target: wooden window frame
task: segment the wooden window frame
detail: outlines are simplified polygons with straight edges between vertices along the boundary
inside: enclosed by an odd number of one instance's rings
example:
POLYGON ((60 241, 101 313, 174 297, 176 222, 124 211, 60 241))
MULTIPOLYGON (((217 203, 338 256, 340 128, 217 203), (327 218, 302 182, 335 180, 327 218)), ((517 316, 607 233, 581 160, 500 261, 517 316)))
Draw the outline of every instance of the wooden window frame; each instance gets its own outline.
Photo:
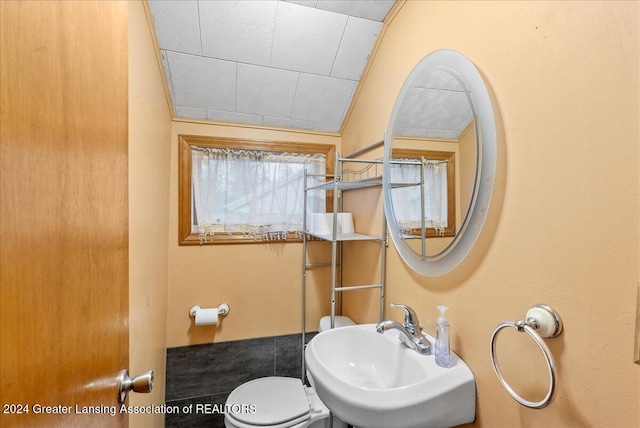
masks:
MULTIPOLYGON (((392 158, 415 159, 419 159, 423 157, 428 160, 443 160, 447 162, 447 200, 448 204, 447 209, 447 226, 442 234, 438 233, 435 228, 427 227, 426 232, 426 237, 431 238, 454 237, 456 233, 456 194, 455 190, 456 186, 455 163, 455 152, 427 150, 407 149, 392 149, 392 158)), ((422 233, 418 230, 409 234, 418 236, 422 233)))
MULTIPOLYGON (((229 138, 187 135, 178 135, 178 142, 179 146, 178 153, 178 245, 189 245, 243 244, 262 243, 240 232, 224 233, 216 234, 211 241, 201 242, 197 233, 192 232, 191 228, 192 212, 192 147, 223 148, 277 152, 285 152, 307 154, 324 154, 326 158, 326 175, 333 175, 335 166, 335 145, 329 144, 287 142, 251 139, 229 138)), ((294 234, 289 234, 287 240, 277 242, 301 242, 300 238, 294 234)), ((332 192, 327 192, 327 205, 331 204, 332 192)))

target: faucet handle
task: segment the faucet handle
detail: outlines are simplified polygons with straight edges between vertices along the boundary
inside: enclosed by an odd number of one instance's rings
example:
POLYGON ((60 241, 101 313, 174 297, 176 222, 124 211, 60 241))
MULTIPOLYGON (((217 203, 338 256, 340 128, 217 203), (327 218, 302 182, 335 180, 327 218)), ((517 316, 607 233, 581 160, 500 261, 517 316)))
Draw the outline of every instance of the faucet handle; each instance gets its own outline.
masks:
POLYGON ((390 306, 394 308, 399 308, 405 310, 405 315, 404 324, 405 328, 414 334, 416 334, 420 329, 419 321, 417 315, 414 310, 406 305, 400 304, 390 303, 390 306))

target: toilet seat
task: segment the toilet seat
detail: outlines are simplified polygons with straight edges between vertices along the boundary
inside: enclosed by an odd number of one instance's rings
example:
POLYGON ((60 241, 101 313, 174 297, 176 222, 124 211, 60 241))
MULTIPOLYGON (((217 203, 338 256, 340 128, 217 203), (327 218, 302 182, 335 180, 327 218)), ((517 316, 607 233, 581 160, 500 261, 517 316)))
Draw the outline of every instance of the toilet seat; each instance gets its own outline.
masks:
POLYGON ((232 420, 233 424, 241 428, 246 428, 265 426, 276 428, 294 428, 308 420, 311 416, 312 409, 303 385, 300 379, 284 377, 266 377, 256 379, 239 386, 230 394, 227 400, 227 412, 226 416, 232 420), (234 412, 234 408, 240 411, 234 412))

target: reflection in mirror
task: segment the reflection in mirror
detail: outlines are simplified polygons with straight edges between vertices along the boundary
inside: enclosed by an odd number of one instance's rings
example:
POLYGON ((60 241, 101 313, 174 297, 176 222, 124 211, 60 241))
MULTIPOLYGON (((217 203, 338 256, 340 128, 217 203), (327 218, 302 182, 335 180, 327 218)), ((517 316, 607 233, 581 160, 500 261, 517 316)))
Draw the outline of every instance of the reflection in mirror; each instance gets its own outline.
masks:
POLYGON ((445 246, 455 235, 456 225, 459 220, 456 215, 457 198, 456 183, 455 152, 393 148, 393 160, 390 170, 392 205, 397 227, 408 246, 420 257, 427 253, 426 238, 431 239, 435 242, 427 247, 433 252, 435 248, 445 246))
MULTIPOLYGON (((454 205, 460 207, 460 213, 465 216, 469 209, 476 170, 477 146, 473 113, 468 95, 460 81, 449 70, 434 70, 420 75, 409 87, 407 94, 401 102, 393 138, 393 163, 390 170, 392 183, 391 198, 397 226, 402 237, 415 256, 425 260, 439 255, 449 247, 455 238, 455 228, 445 233, 448 225, 446 200, 442 196, 442 183, 446 184, 447 164, 426 157, 423 165, 424 181, 420 180, 419 166, 402 164, 396 154, 400 150, 434 149, 438 148, 450 154, 461 166, 458 175, 453 176, 454 188, 460 189, 454 195, 461 195, 454 205), (405 200, 408 193, 419 196, 421 187, 424 193, 424 210, 419 202, 412 205, 411 212, 407 212, 405 200), (417 185, 408 188, 407 174, 400 175, 397 171, 411 169, 417 185), (406 218, 412 219, 413 233, 407 233, 406 218), (414 233, 426 224, 426 234, 414 233)), ((460 224, 463 218, 456 218, 454 212, 452 222, 460 224)))
POLYGON ((397 99, 385 140, 385 172, 383 182, 386 212, 392 238, 405 262, 420 273, 430 276, 440 275, 454 268, 466 255, 475 241, 484 220, 490 199, 495 167, 495 125, 488 95, 481 77, 471 62, 458 52, 443 49, 428 55, 416 66, 407 79, 397 99), (486 184, 481 184, 480 178, 484 171, 487 178, 486 184), (475 207, 480 195, 482 208, 475 207), (427 153, 441 153, 434 157, 427 153), (462 239, 467 232, 468 238, 462 239))

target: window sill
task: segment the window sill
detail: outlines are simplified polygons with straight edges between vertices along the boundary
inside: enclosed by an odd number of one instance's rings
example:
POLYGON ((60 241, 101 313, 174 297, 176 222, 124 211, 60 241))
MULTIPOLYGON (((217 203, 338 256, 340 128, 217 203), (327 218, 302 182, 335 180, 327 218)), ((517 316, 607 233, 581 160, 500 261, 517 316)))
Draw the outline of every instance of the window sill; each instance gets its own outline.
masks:
POLYGON ((242 233, 233 233, 229 234, 225 233, 219 233, 212 238, 202 242, 201 242, 197 233, 192 233, 184 237, 179 240, 179 246, 219 245, 226 244, 258 244, 281 243, 301 243, 302 239, 295 234, 293 234, 285 240, 259 240, 242 233))

